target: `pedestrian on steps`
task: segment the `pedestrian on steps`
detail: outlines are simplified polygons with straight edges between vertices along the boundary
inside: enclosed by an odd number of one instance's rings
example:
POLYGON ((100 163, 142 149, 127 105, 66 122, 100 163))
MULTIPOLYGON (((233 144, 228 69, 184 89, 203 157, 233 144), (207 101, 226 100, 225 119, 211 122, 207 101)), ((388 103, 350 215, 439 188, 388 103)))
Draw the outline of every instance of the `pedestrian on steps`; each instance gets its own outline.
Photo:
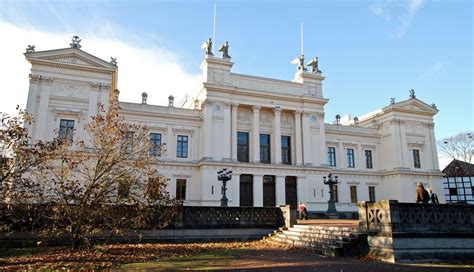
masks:
POLYGON ((305 219, 306 221, 308 218, 307 209, 304 203, 300 201, 298 206, 299 216, 299 220, 305 219))

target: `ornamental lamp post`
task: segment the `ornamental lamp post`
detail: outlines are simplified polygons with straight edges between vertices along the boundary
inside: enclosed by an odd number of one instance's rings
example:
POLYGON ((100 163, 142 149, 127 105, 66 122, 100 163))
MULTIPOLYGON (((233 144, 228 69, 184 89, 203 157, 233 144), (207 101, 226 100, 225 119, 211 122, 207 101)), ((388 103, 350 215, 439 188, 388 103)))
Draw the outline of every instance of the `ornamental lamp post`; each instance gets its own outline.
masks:
POLYGON ((333 175, 330 173, 326 179, 325 175, 323 178, 323 182, 324 184, 329 186, 329 191, 330 197, 328 201, 328 206, 327 213, 332 214, 337 214, 337 211, 335 205, 335 194, 336 194, 335 190, 335 186, 338 182, 338 177, 336 176, 335 175, 333 180, 333 175))
POLYGON ((226 189, 227 182, 231 180, 232 176, 232 170, 228 170, 225 168, 223 168, 223 169, 217 172, 219 181, 222 181, 221 193, 222 193, 221 203, 221 207, 227 207, 228 205, 228 200, 226 196, 227 187, 226 189))

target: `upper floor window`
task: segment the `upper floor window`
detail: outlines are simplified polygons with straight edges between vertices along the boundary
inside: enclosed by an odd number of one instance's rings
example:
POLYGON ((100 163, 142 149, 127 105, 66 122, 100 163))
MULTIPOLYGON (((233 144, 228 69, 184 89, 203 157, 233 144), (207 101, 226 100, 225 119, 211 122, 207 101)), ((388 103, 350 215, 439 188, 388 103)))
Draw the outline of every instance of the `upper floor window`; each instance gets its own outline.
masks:
POLYGON ((181 200, 185 200, 186 198, 186 179, 176 179, 176 199, 181 200))
POLYGON ((419 151, 418 149, 413 149, 413 154, 414 168, 421 168, 420 160, 420 156, 419 151))
POLYGON ((131 154, 133 150, 133 144, 134 132, 132 131, 127 131, 127 132, 124 137, 122 144, 122 151, 126 153, 127 154, 131 154))
POLYGON ((282 163, 285 164, 291 164, 291 145, 290 136, 281 136, 281 145, 282 163))
POLYGON ((328 165, 331 166, 336 166, 336 151, 335 147, 328 147, 328 165))
POLYGON ((350 186, 350 191, 351 203, 357 203, 358 199, 357 201, 357 186, 350 186))
POLYGON ((352 168, 356 167, 355 166, 354 155, 354 149, 352 149, 348 148, 347 151, 347 167, 352 168))
POLYGON ((371 169, 373 168, 372 157, 372 151, 370 150, 365 150, 365 154, 366 166, 367 169, 371 169))
POLYGON ((59 135, 59 139, 64 142, 67 142, 68 144, 72 144, 73 140, 73 136, 74 128, 75 121, 73 120, 62 119, 60 120, 59 135))
POLYGON ((270 147, 271 149, 270 142, 270 135, 268 134, 260 134, 260 162, 263 163, 271 163, 271 159, 270 147))
POLYGON ((180 158, 187 158, 188 156, 188 136, 180 135, 178 135, 177 138, 177 157, 180 158))
POLYGON ((159 133, 150 133, 150 139, 151 145, 149 149, 149 154, 153 156, 160 156, 161 154, 161 143, 162 135, 159 133))
POLYGON ((249 133, 245 132, 237 132, 237 158, 239 162, 249 162, 249 133))

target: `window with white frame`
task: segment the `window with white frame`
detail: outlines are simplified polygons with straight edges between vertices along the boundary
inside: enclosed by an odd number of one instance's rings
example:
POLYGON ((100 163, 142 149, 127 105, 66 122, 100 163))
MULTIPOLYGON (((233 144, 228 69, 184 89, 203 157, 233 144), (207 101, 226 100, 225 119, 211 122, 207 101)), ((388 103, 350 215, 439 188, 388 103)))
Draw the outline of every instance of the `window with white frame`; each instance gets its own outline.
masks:
POLYGON ((331 166, 336 166, 336 148, 334 147, 328 147, 328 165, 331 166))
POLYGON ((355 167, 354 154, 354 149, 350 148, 348 148, 346 149, 347 163, 347 167, 349 168, 353 168, 355 167))
POLYGON ((74 129, 75 121, 73 120, 64 119, 60 119, 59 134, 59 139, 63 142, 65 142, 69 144, 72 144, 73 140, 74 129))
POLYGON ((178 135, 177 138, 177 149, 176 156, 179 158, 187 158, 188 156, 188 136, 182 135, 178 135))
POLYGON ((149 154, 153 156, 161 156, 161 146, 162 134, 160 133, 150 133, 150 141, 151 145, 149 149, 149 154))

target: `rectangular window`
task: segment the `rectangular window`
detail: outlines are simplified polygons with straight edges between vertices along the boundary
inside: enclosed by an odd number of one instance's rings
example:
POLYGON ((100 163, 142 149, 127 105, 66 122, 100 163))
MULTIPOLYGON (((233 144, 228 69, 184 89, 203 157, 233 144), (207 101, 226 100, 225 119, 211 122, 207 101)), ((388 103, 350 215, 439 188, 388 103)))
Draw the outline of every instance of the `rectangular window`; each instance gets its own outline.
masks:
POLYGON ((351 203, 357 203, 357 186, 350 186, 350 191, 351 203))
POLYGON ((420 160, 420 156, 419 151, 418 149, 413 149, 413 154, 414 168, 421 168, 420 160))
POLYGON ((74 125, 75 121, 73 120, 61 119, 60 121, 59 134, 59 138, 60 140, 69 144, 72 144, 73 140, 74 125))
POLYGON ((149 154, 153 156, 161 156, 161 141, 162 135, 159 133, 150 133, 150 139, 151 145, 149 150, 149 154))
POLYGON ((449 188, 449 194, 452 195, 458 195, 458 193, 457 188, 449 188))
POLYGON ((239 162, 249 162, 249 133, 245 132, 237 132, 237 158, 239 162))
POLYGON ((350 148, 346 149, 347 153, 346 152, 347 156, 347 167, 349 168, 353 168, 355 167, 354 154, 354 149, 351 149, 350 148))
POLYGON ((367 169, 371 169, 373 168, 372 157, 372 151, 370 150, 365 150, 366 167, 367 169))
POLYGON ((334 185, 334 199, 335 203, 336 203, 340 202, 338 200, 338 185, 336 185, 338 184, 334 185))
POLYGON ((180 158, 187 158, 188 156, 188 136, 180 135, 178 135, 177 138, 177 157, 180 158))
POLYGON ((181 200, 186 200, 186 179, 176 179, 176 199, 181 200))
POLYGON ((290 136, 281 136, 281 146, 282 152, 281 150, 282 158, 282 163, 285 164, 291 164, 291 143, 290 136))
POLYGON ((370 186, 368 187, 369 191, 369 200, 370 202, 374 202, 376 201, 375 198, 375 186, 370 186))
POLYGON ((127 154, 131 154, 133 150, 133 144, 134 132, 132 131, 128 131, 125 135, 125 136, 122 143, 122 151, 126 153, 127 154))
POLYGON ((263 163, 271 163, 271 159, 270 147, 271 149, 270 142, 270 135, 268 134, 260 134, 260 162, 263 163))
POLYGON ((328 165, 331 166, 336 166, 336 152, 335 147, 328 147, 328 165))

